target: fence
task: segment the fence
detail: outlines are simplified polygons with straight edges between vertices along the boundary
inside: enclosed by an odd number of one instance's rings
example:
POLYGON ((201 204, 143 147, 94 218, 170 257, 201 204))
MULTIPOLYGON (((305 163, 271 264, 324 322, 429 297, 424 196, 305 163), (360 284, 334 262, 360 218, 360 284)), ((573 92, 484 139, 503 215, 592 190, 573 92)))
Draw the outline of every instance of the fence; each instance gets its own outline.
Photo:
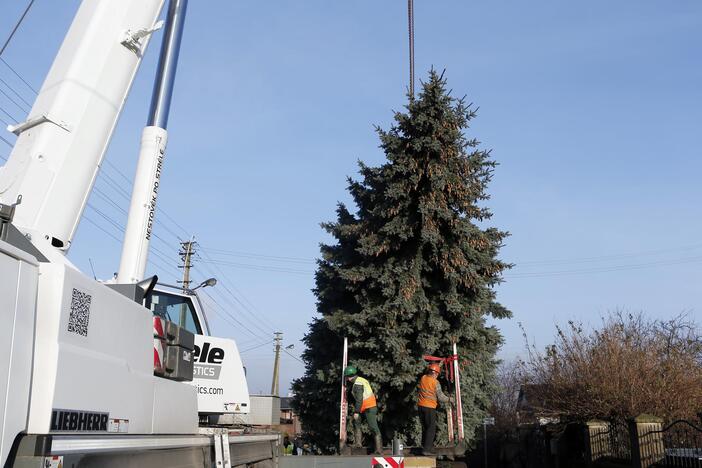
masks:
MULTIPOLYGON (((583 467, 602 468, 702 468, 702 422, 679 420, 664 426, 662 420, 652 416, 642 415, 631 420, 589 421, 584 425, 576 423, 554 423, 543 425, 533 424, 520 426, 514 437, 492 441, 499 449, 491 459, 490 468, 579 468, 583 467)), ((482 467, 482 448, 469 466, 482 467)))
POLYGON ((632 459, 631 450, 631 443, 629 427, 624 421, 618 421, 608 422, 597 422, 588 424, 589 442, 589 460, 592 462, 600 462, 605 461, 624 464, 631 464, 632 459))
POLYGON ((587 441, 588 463, 591 467, 599 465, 639 468, 702 468, 702 426, 690 421, 678 420, 664 427, 660 419, 652 416, 642 415, 626 423, 619 421, 591 421, 587 423, 585 433, 587 441))
POLYGON ((702 428, 688 421, 678 420, 659 430, 650 430, 640 436, 640 449, 642 461, 650 466, 694 468, 702 468, 702 428))

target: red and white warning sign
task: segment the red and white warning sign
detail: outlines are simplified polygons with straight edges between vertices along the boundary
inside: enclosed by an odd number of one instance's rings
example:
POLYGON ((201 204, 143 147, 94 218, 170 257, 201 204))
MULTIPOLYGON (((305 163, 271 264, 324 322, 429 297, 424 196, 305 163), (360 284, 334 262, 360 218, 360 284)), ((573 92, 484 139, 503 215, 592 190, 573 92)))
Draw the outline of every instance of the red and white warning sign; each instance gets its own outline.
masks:
POLYGON ((404 457, 373 457, 371 460, 371 468, 381 467, 386 468, 404 468, 404 457))
POLYGON ((43 468, 63 468, 63 456, 51 456, 47 457, 44 457, 44 459, 43 468))

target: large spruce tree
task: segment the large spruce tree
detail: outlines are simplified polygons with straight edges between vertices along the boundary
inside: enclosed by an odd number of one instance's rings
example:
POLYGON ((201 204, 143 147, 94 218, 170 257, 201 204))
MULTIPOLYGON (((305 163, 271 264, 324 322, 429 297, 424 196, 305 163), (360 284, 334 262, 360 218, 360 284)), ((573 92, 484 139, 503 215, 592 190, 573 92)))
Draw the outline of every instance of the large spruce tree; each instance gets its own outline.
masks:
MULTIPOLYGON (((478 149, 479 142, 464 135, 476 111, 462 100, 451 97, 443 77, 432 70, 417 99, 409 101, 406 112, 395 113, 395 123, 389 131, 377 130, 388 161, 379 167, 369 167, 359 162, 361 180, 349 179, 349 190, 356 205, 356 213, 339 203, 336 221, 322 225, 336 240, 334 245, 321 245, 322 258, 318 263, 315 292, 319 317, 314 319, 304 340, 308 349, 302 354, 307 366, 305 375, 293 383, 294 403, 308 437, 325 450, 333 451, 338 440, 339 399, 343 336, 349 339, 349 359, 371 383, 378 398, 381 428, 386 441, 395 435, 410 443, 418 443, 419 425, 416 408, 416 384, 425 364, 423 354, 449 356, 453 339, 459 348, 464 419, 468 441, 490 403, 496 364, 495 354, 502 340, 498 330, 485 324, 487 316, 506 318, 512 314, 497 302, 494 290, 508 264, 498 259, 498 251, 508 233, 485 225, 492 214, 484 204, 489 197, 486 190, 496 164, 488 151, 478 149)), ((440 410, 439 440, 446 440, 445 421, 440 410)))

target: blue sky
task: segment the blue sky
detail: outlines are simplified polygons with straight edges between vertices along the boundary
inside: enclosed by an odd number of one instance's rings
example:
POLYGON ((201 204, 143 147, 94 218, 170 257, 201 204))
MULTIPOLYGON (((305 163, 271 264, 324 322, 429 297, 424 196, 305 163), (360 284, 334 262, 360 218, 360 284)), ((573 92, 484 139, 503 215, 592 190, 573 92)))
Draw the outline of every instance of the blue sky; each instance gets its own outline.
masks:
MULTIPOLYGON (((519 321, 538 347, 550 342, 555 325, 574 318, 595 326, 602 315, 617 308, 664 318, 686 311, 699 318, 702 251, 700 132, 702 117, 702 3, 695 1, 483 2, 419 0, 415 2, 417 75, 423 78, 430 67, 445 69, 450 88, 481 108, 468 134, 478 138, 500 164, 490 187, 493 225, 511 232, 501 257, 516 264, 498 290, 498 298, 514 312, 514 319, 496 322, 506 340, 500 356, 510 360, 523 351, 519 321)), ((318 224, 333 219, 337 201, 349 201, 344 177, 355 174, 358 158, 373 166, 384 162, 372 125, 389 126, 393 111, 406 103, 407 69, 406 1, 303 2, 211 0, 190 2, 169 127, 169 142, 159 201, 160 209, 150 271, 171 282, 177 280, 177 239, 194 235, 202 247, 193 274, 198 281, 216 274, 221 283, 208 292, 216 302, 209 316, 217 335, 235 337, 244 351, 251 392, 269 391, 272 362, 272 331, 281 330, 293 356, 299 356, 300 341, 315 310, 312 275, 319 242, 330 241, 318 224)), ((90 203, 69 256, 88 275, 91 258, 98 278, 110 278, 120 262, 119 226, 125 225, 130 189, 122 175, 133 176, 141 128, 145 124, 158 49, 152 43, 116 131, 90 203)), ((3 58, 38 90, 79 2, 38 0, 3 58)), ((0 37, 5 37, 26 2, 0 1, 0 37)), ((302 372, 302 364, 286 353, 282 358, 281 389, 302 372)), ((30 103, 35 96, 0 62, 0 76, 30 103)), ((22 120, 27 112, 1 96, 0 107, 22 120)), ((0 156, 6 157, 10 149, 0 143, 0 156)))

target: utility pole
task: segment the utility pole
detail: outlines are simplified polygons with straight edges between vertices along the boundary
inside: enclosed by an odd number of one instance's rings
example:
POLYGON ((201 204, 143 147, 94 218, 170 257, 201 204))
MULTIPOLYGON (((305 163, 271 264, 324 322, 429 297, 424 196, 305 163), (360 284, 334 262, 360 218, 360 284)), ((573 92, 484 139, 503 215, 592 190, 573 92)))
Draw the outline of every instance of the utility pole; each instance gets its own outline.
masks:
POLYGON ((275 332, 275 339, 274 337, 275 345, 275 358, 274 363, 273 376, 271 388, 271 395, 278 396, 279 394, 279 376, 280 354, 282 338, 282 332, 275 332))
MULTIPOLYGON (((193 236, 190 241, 185 241, 180 243, 181 247, 179 254, 183 263, 178 267, 183 269, 183 280, 177 283, 182 283, 184 292, 188 291, 191 282, 190 277, 190 270, 192 266, 192 256, 195 252, 196 243, 193 236)), ((185 327, 188 309, 186 304, 184 303, 181 305, 179 327, 185 327)))
POLYGON ((196 243, 193 236, 190 241, 185 241, 180 243, 181 248, 180 249, 179 254, 183 263, 179 268, 183 268, 183 280, 177 282, 183 284, 183 289, 184 291, 188 289, 191 282, 190 277, 190 270, 192 266, 192 256, 195 252, 196 243))

